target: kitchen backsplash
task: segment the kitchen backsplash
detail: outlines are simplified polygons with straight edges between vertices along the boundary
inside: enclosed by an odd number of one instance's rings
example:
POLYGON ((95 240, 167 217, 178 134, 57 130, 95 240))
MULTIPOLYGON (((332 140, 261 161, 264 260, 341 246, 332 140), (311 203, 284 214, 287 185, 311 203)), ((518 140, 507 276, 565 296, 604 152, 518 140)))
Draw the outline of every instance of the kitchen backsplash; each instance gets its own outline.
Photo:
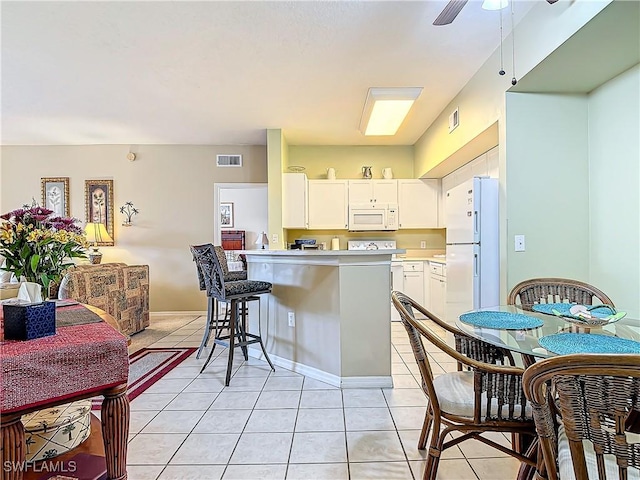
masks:
POLYGON ((342 230, 296 230, 292 229, 286 231, 286 237, 287 243, 294 243, 294 239, 315 239, 317 244, 325 242, 328 250, 331 245, 331 238, 338 237, 340 241, 340 249, 347 250, 347 241, 352 240, 366 239, 369 240, 396 240, 397 248, 406 249, 421 249, 421 242, 425 241, 425 249, 441 251, 445 249, 445 229, 429 229, 401 230, 389 232, 353 232, 342 230))

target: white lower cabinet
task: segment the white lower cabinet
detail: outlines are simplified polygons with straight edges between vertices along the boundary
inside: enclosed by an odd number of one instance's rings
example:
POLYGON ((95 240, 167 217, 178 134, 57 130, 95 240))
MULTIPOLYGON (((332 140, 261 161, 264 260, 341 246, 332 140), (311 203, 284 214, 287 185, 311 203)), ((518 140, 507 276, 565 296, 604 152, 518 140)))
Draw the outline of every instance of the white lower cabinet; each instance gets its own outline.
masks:
MULTIPOLYGON (((401 267, 392 263, 392 290, 398 290, 410 297, 430 312, 444 320, 446 296, 446 265, 437 262, 404 260, 401 267)), ((395 308, 392 307, 391 319, 398 322, 400 318, 395 308)), ((417 319, 425 317, 415 311, 417 319)))
POLYGON ((446 267, 442 264, 434 262, 429 262, 429 283, 430 305, 429 311, 443 320, 445 315, 446 289, 446 267))
MULTIPOLYGON (((404 288, 403 292, 414 300, 420 305, 424 305, 424 267, 423 269, 424 262, 420 261, 403 261, 403 278, 404 288)), ((417 318, 424 318, 416 311, 414 311, 417 318)))

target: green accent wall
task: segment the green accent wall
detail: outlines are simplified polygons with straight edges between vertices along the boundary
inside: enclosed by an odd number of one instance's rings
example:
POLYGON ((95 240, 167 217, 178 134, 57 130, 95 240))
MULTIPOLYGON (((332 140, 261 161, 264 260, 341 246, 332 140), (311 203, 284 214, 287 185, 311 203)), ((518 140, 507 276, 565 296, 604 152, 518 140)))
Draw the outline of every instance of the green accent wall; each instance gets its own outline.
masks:
POLYGON ((281 129, 269 129, 267 132, 267 167, 268 189, 268 231, 270 245, 269 249, 278 250, 284 248, 284 234, 282 226, 282 175, 283 165, 287 162, 288 154, 288 146, 281 129), (274 242, 274 235, 278 237, 274 242))
POLYGON ((291 165, 303 166, 308 179, 326 179, 326 170, 330 167, 336 168, 336 179, 355 179, 362 178, 362 166, 372 166, 373 179, 382 179, 382 168, 391 167, 394 178, 414 178, 414 146, 297 146, 291 145, 289 149, 289 158, 284 171, 291 165))
POLYGON ((589 257, 591 282, 609 295, 617 306, 625 310, 631 318, 640 318, 640 143, 639 139, 640 125, 640 64, 611 80, 592 92, 588 97, 589 120, 589 204, 590 242, 589 257))
POLYGON ((522 280, 537 277, 564 277, 589 282, 589 185, 587 95, 567 95, 508 93, 506 99, 506 154, 507 286, 508 290, 522 280), (514 235, 525 235, 526 252, 514 252, 514 235))

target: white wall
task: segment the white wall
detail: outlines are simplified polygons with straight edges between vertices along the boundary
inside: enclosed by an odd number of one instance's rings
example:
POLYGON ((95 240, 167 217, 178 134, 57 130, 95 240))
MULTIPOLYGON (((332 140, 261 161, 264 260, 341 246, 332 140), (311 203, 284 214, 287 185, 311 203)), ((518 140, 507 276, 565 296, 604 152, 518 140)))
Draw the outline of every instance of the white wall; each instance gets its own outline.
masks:
POLYGON ((141 212, 133 218, 134 226, 127 228, 121 227, 122 215, 115 210, 115 247, 99 247, 103 254, 103 262, 124 262, 130 264, 148 264, 150 268, 150 307, 152 311, 190 311, 206 309, 206 297, 198 288, 196 270, 189 251, 189 245, 212 242, 214 229, 214 184, 219 183, 263 183, 267 180, 266 163, 266 149, 262 146, 187 146, 141 145, 136 148, 137 160, 132 162, 126 159, 130 145, 91 146, 5 146, 1 148, 2 160, 0 175, 0 209, 2 213, 19 207, 33 197, 40 199, 40 177, 70 177, 70 197, 71 215, 84 220, 84 180, 89 179, 113 179, 115 207, 123 205, 125 201, 132 201, 141 212), (216 154, 239 153, 243 155, 243 168, 220 168, 215 166, 216 154))
POLYGON ((234 225, 232 230, 245 230, 245 245, 247 250, 261 248, 255 245, 255 241, 260 233, 268 231, 268 205, 267 184, 256 184, 250 185, 238 184, 238 188, 221 187, 219 191, 219 202, 232 202, 234 209, 234 225))
MULTIPOLYGON (((497 72, 499 68, 499 48, 494 52, 472 78, 442 112, 415 144, 415 176, 420 177, 452 155, 498 121, 502 123, 504 119, 505 93, 511 86, 511 76, 510 59, 512 55, 511 44, 511 34, 503 42, 505 63, 508 74, 500 77, 497 72), (459 106, 460 124, 451 134, 448 130, 448 115, 459 106)), ((516 48, 517 76, 521 78, 608 5, 612 0, 562 1, 550 6, 547 2, 537 2, 526 16, 516 27, 516 48)), ((499 142, 501 146, 500 157, 504 160, 504 125, 500 125, 499 142)))
POLYGON ((635 67, 613 79, 591 93, 588 99, 589 119, 588 131, 589 137, 590 210, 589 215, 591 243, 589 253, 591 283, 597 286, 610 296, 617 306, 622 307, 634 318, 640 318, 640 149, 639 141, 640 123, 640 65, 635 67))

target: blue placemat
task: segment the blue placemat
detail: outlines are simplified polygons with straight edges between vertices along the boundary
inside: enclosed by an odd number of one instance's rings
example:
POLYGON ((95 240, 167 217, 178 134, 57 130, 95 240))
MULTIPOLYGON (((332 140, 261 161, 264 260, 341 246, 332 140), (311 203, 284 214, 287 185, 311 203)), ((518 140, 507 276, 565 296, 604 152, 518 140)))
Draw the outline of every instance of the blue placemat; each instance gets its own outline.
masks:
POLYGON ((588 353, 625 353, 640 354, 640 342, 616 337, 596 334, 564 333, 545 336, 538 340, 540 346, 546 349, 557 354, 588 353))
POLYGON ((508 330, 516 330, 536 328, 543 325, 543 321, 537 318, 521 314, 507 312, 487 311, 481 311, 462 314, 459 319, 465 323, 479 327, 483 327, 490 328, 508 330))
MULTIPOLYGON (((549 304, 535 304, 531 307, 534 311, 551 315, 555 315, 551 310, 556 310, 561 315, 571 315, 570 308, 577 304, 573 303, 551 303, 549 304)), ((602 318, 612 315, 612 310, 606 306, 597 307, 590 311, 592 316, 602 318)))

